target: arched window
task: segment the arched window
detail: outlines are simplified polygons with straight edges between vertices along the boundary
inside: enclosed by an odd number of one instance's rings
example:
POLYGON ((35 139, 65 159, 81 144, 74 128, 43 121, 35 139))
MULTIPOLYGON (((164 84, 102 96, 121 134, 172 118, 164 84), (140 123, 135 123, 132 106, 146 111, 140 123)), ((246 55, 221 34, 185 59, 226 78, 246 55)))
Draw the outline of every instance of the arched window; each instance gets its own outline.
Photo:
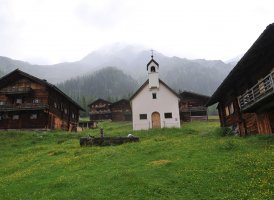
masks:
POLYGON ((151 72, 155 72, 155 67, 153 65, 151 68, 151 72))

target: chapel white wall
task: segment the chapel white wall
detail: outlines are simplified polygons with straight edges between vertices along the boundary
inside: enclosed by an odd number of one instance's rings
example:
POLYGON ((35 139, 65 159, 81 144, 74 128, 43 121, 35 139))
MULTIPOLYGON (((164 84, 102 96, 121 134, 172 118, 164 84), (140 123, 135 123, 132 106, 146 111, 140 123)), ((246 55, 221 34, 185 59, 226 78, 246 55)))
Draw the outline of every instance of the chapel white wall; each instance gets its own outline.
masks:
POLYGON ((179 100, 177 96, 172 93, 166 86, 160 83, 158 88, 149 89, 149 83, 136 95, 132 101, 133 126, 133 130, 142 130, 142 129, 146 130, 152 128, 151 117, 153 112, 160 112, 161 128, 168 127, 175 127, 179 128, 180 126, 179 104, 179 100), (172 112, 172 119, 165 119, 163 114, 172 112), (147 120, 140 120, 139 115, 142 114, 147 114, 147 120), (152 93, 157 93, 157 99, 152 99, 152 93))

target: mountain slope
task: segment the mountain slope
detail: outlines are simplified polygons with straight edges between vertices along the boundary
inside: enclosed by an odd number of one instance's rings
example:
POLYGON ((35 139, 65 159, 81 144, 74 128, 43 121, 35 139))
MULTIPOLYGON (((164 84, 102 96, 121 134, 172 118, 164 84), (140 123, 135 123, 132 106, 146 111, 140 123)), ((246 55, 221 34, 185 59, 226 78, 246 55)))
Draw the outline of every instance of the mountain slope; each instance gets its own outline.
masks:
MULTIPOLYGON (((86 82, 81 81, 82 78, 93 76, 92 73, 108 66, 116 67, 132 77, 137 81, 140 86, 147 78, 146 65, 150 59, 150 52, 144 48, 130 45, 114 45, 93 52, 86 56, 80 61, 68 63, 61 63, 53 65, 34 65, 24 62, 4 57, 0 57, 0 71, 7 73, 17 68, 40 78, 45 79, 52 83, 61 83, 67 80, 72 79, 82 94, 77 96, 88 95, 105 97, 125 95, 118 90, 121 88, 117 88, 110 93, 106 87, 100 83, 92 83, 99 86, 95 87, 101 91, 95 91, 95 89, 90 89, 94 86, 85 86, 86 82), (78 76, 85 76, 80 78, 74 78, 78 76)), ((212 94, 233 67, 235 64, 227 64, 219 60, 204 60, 202 59, 192 60, 176 57, 168 57, 156 51, 154 53, 154 57, 160 65, 160 77, 175 90, 190 90, 208 95, 212 94)), ((73 85, 69 87, 65 85, 71 83, 69 82, 63 84, 63 86, 69 94, 74 94, 75 89, 73 85)), ((111 84, 115 85, 119 81, 116 77, 111 84)), ((134 90, 134 87, 125 90, 127 92, 134 90)), ((105 79, 102 78, 101 80, 97 79, 96 80, 101 82, 105 79)), ((126 85, 121 85, 121 87, 129 87, 126 85)))
POLYGON ((64 83, 58 84, 58 87, 67 94, 79 102, 84 95, 88 99, 105 98, 103 99, 113 100, 110 98, 114 97, 118 98, 127 97, 131 94, 136 90, 138 86, 136 81, 131 76, 127 75, 120 70, 116 68, 112 67, 106 67, 91 74, 80 77, 78 77, 65 81, 64 83))
POLYGON ((0 78, 4 75, 4 71, 3 73, 0 69, 0 78))
POLYGON ((29 63, 0 56, 0 70, 4 73, 6 74, 18 68, 23 71, 31 74, 37 77, 42 79, 46 79, 50 82, 52 83, 56 83, 64 81, 68 79, 77 75, 83 74, 90 70, 90 71, 93 69, 88 66, 89 65, 82 64, 78 62, 66 63, 61 63, 53 65, 33 65, 29 63))
MULTIPOLYGON (((174 57, 170 59, 169 68, 162 69, 164 73, 160 74, 161 78, 175 90, 188 90, 198 92, 207 95, 211 95, 216 89, 232 68, 232 66, 226 64, 221 61, 194 60, 192 61, 184 59, 174 57)), ((165 64, 168 65, 168 63, 165 64)))

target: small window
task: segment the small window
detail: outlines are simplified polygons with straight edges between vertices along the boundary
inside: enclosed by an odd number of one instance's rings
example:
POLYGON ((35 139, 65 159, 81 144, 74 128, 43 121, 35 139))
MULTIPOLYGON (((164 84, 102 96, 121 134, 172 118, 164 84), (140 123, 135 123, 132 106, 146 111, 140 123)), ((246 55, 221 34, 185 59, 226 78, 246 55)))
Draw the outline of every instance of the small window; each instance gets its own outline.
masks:
POLYGON ((3 121, 5 119, 9 119, 10 118, 8 114, 4 114, 2 117, 3 121))
POLYGON ((156 93, 152 93, 152 97, 153 99, 157 99, 157 94, 156 93))
POLYGON ((140 120, 144 120, 147 119, 147 114, 140 114, 140 120))
POLYGON ((229 116, 229 109, 227 105, 225 108, 225 112, 226 116, 229 116))
POLYGON ((172 118, 172 113, 164 113, 165 118, 172 118))
POLYGON ((30 117, 30 119, 37 119, 37 114, 31 114, 30 117))
POLYGON ((74 119, 75 118, 75 114, 73 112, 72 114, 72 118, 74 119))
POLYGON ((14 120, 18 120, 19 119, 19 115, 13 115, 12 119, 14 120))
POLYGON ((155 72, 156 71, 154 66, 151 67, 151 72, 155 72))
POLYGON ((39 99, 33 99, 33 103, 37 104, 38 102, 39 104, 39 99))
POLYGON ((57 104, 58 103, 54 102, 54 108, 57 108, 57 104))
POLYGON ((22 104, 22 99, 16 99, 16 104, 22 104))
POLYGON ((3 105, 5 105, 5 102, 4 101, 0 101, 0 106, 3 105))
POLYGON ((65 115, 66 114, 68 113, 68 112, 66 108, 64 110, 65 115))

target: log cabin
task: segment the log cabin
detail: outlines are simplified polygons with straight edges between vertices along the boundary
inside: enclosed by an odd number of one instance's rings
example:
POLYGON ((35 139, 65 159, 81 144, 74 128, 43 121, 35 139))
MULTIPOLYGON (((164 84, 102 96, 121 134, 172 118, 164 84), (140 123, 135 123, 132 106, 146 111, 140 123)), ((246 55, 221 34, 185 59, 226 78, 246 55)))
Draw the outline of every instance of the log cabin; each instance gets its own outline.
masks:
POLYGON ((188 91, 182 91, 184 92, 180 92, 179 97, 180 95, 180 101, 179 105, 180 113, 180 117, 181 121, 185 121, 186 122, 196 120, 208 120, 208 117, 207 108, 205 105, 208 101, 210 97, 205 95, 200 94, 188 91))
POLYGON ((118 101, 111 104, 110 109, 111 109, 112 119, 114 121, 131 121, 132 119, 132 113, 131 108, 130 101, 125 99, 122 99, 118 101))
POLYGON ((76 131, 79 118, 79 110, 83 110, 79 105, 55 86, 49 83, 45 80, 40 79, 17 69, 0 79, 0 129, 39 129, 48 130, 59 129, 67 131, 76 131))
POLYGON ((270 134, 274 132, 274 23, 269 25, 250 48, 244 55, 225 79, 215 92, 206 105, 209 106, 218 103, 217 107, 219 112, 220 122, 222 127, 229 127, 242 136, 252 134, 270 134))
POLYGON ((90 120, 110 120, 111 118, 111 112, 110 108, 111 102, 99 98, 87 106, 90 108, 90 113, 89 111, 90 116, 90 120))

